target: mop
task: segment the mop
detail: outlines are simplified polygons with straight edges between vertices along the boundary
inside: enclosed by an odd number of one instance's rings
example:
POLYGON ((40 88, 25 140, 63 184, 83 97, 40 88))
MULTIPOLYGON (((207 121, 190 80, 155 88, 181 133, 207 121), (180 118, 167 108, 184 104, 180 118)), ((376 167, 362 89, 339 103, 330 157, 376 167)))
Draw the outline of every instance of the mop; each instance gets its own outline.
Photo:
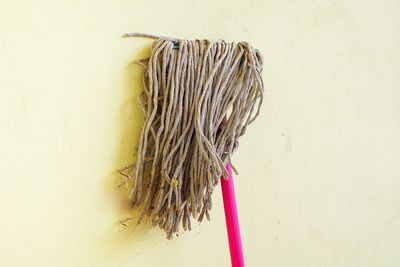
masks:
POLYGON ((263 59, 259 51, 246 42, 226 42, 220 39, 215 41, 203 40, 185 40, 169 37, 138 33, 128 33, 122 37, 148 37, 156 39, 151 48, 150 57, 136 61, 143 67, 143 90, 138 99, 144 118, 144 123, 137 148, 137 159, 135 163, 118 171, 125 177, 121 185, 128 187, 131 206, 139 209, 138 224, 144 219, 150 220, 153 226, 158 226, 164 230, 168 239, 178 234, 181 226, 184 230, 190 230, 192 218, 201 222, 205 216, 209 221, 212 204, 212 194, 216 186, 221 182, 231 256, 233 266, 244 266, 233 186, 231 168, 237 175, 237 171, 232 162, 232 157, 239 145, 239 137, 245 134, 247 128, 258 116, 263 99, 264 87, 262 77, 263 59))

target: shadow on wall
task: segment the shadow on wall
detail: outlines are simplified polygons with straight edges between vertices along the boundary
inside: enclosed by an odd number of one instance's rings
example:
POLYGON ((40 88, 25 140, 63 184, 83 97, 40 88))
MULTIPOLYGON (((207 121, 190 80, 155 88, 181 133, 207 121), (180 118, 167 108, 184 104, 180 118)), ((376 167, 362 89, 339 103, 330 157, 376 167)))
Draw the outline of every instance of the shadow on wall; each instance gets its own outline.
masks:
MULTIPOLYGON (((121 217, 122 223, 118 222, 121 228, 130 228, 134 225, 138 226, 136 224, 138 217, 139 209, 132 209, 129 197, 130 189, 132 185, 132 179, 126 183, 126 178, 117 172, 119 169, 129 166, 136 162, 137 152, 136 148, 139 141, 141 130, 144 122, 141 108, 137 100, 138 95, 142 92, 143 88, 142 82, 143 74, 143 68, 135 60, 148 57, 150 49, 149 47, 143 48, 125 68, 124 75, 123 95, 126 95, 126 101, 124 101, 120 109, 119 119, 120 129, 122 128, 120 149, 116 163, 116 174, 117 187, 123 197, 121 201, 122 206, 120 211, 123 216, 121 217)), ((148 222, 143 220, 141 225, 150 228, 151 224, 148 222)), ((131 174, 134 169, 132 167, 125 170, 124 173, 131 174)))
MULTIPOLYGON (((118 126, 120 130, 120 146, 117 155, 111 181, 107 180, 105 185, 108 196, 115 202, 120 203, 114 224, 107 229, 113 228, 112 233, 107 231, 104 239, 108 240, 107 250, 103 253, 110 255, 125 255, 136 251, 138 254, 145 247, 150 247, 161 240, 166 239, 158 228, 152 228, 151 223, 143 219, 140 225, 136 224, 140 213, 137 208, 133 209, 129 197, 132 181, 127 185, 118 186, 124 181, 124 177, 118 173, 118 170, 126 166, 130 165, 136 161, 136 149, 140 136, 141 129, 144 123, 143 116, 137 97, 143 89, 142 82, 143 69, 135 60, 145 58, 149 56, 150 47, 147 46, 133 56, 133 59, 125 68, 123 73, 122 94, 124 100, 118 112, 118 126)), ((125 173, 130 174, 133 169, 126 169, 125 173)))

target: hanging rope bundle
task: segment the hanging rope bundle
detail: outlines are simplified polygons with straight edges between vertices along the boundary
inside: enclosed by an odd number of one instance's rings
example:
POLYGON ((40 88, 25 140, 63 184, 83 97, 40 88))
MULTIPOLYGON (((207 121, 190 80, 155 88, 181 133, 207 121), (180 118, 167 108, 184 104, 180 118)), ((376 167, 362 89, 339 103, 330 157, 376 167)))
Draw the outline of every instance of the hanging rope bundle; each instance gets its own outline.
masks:
POLYGON ((244 134, 248 125, 254 121, 259 113, 263 98, 263 81, 261 76, 263 60, 259 52, 246 42, 228 43, 222 40, 211 42, 207 40, 184 40, 138 33, 131 33, 124 36, 140 36, 157 38, 152 47, 150 57, 138 61, 144 68, 143 81, 144 91, 137 97, 145 118, 137 150, 137 162, 120 170, 125 179, 124 183, 130 191, 131 206, 140 208, 139 224, 145 216, 150 219, 153 225, 158 225, 166 232, 168 240, 178 231, 181 222, 184 230, 191 229, 191 217, 200 221, 206 216, 209 221, 212 204, 211 195, 221 176, 229 177, 224 165, 231 163, 232 155, 238 147, 238 138, 244 134), (129 174, 123 173, 130 170, 129 174))

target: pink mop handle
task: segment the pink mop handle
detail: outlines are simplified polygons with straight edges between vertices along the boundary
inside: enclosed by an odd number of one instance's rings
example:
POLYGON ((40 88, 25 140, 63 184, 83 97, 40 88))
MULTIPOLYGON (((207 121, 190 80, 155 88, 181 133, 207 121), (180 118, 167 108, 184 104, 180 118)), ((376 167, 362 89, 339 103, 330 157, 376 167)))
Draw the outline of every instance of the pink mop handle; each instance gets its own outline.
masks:
POLYGON ((234 189, 232 171, 229 163, 225 166, 229 174, 229 179, 225 180, 222 176, 221 178, 221 184, 222 192, 225 214, 226 222, 229 244, 230 252, 232 267, 244 267, 244 263, 240 232, 238 218, 235 196, 234 189))

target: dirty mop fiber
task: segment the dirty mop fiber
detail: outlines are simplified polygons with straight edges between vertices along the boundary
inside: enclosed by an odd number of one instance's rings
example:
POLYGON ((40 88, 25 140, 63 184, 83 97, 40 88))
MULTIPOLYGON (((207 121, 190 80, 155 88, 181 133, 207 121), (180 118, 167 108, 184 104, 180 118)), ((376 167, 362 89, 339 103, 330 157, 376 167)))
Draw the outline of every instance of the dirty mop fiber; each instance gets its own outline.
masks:
POLYGON ((125 179, 123 183, 128 187, 131 205, 140 209, 139 223, 145 218, 150 219, 154 226, 158 225, 166 232, 168 240, 178 231, 181 223, 184 230, 191 230, 191 217, 199 221, 205 216, 210 220, 209 211, 212 207, 212 194, 221 176, 229 177, 224 165, 231 162, 232 155, 238 147, 238 140, 246 131, 247 126, 255 120, 259 113, 263 98, 264 87, 262 77, 263 59, 259 51, 246 42, 230 43, 220 40, 211 42, 207 40, 182 40, 173 38, 137 33, 131 33, 124 36, 144 36, 158 39, 152 45, 150 57, 136 61, 144 68, 143 81, 144 91, 137 97, 145 118, 137 150, 137 162, 120 170, 125 179))

